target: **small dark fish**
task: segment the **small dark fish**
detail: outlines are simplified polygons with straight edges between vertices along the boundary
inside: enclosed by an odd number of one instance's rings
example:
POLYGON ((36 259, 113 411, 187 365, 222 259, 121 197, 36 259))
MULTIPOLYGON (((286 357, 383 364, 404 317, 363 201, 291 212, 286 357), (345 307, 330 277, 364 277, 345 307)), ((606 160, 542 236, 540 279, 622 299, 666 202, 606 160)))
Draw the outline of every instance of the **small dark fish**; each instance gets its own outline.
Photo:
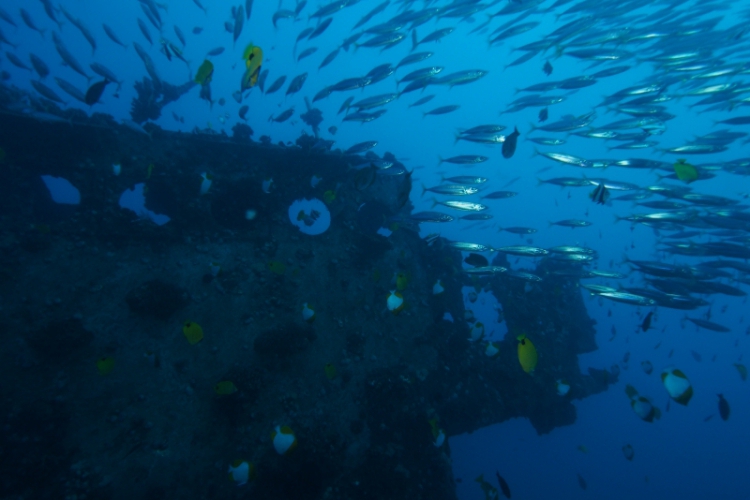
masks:
POLYGON ((244 25, 245 16, 244 13, 244 9, 241 4, 237 9, 235 13, 235 21, 233 27, 233 43, 236 44, 236 42, 240 36, 244 25))
POLYGON ((223 47, 217 47, 215 48, 210 50, 207 54, 209 56, 217 56, 221 54, 225 51, 225 48, 223 47))
POLYGON ((239 110, 239 118, 246 121, 246 115, 249 109, 249 106, 247 105, 243 105, 239 110))
POLYGON ((202 33, 203 29, 202 27, 197 27, 197 26, 192 29, 192 33, 197 35, 198 34, 202 33))
POLYGON ((517 195, 517 192, 509 191, 496 191, 482 197, 482 199, 504 199, 513 197, 517 195))
POLYGON ((180 41, 183 46, 183 48, 186 44, 186 40, 184 35, 180 28, 176 25, 173 27, 175 33, 177 37, 180 41))
POLYGON ((30 81, 31 84, 37 92, 49 100, 63 104, 65 103, 55 92, 45 85, 40 82, 33 80, 30 81))
POLYGON ((445 106, 442 106, 426 112, 423 112, 423 117, 429 115, 440 115, 450 113, 460 108, 460 105, 449 105, 445 106))
POLYGON ((354 96, 349 96, 351 97, 347 98, 341 106, 337 113, 338 114, 339 114, 344 111, 348 112, 349 109, 354 99, 354 96))
POLYGON ((300 91, 306 80, 308 73, 304 73, 297 76, 291 81, 285 95, 293 94, 300 91))
POLYGON ((294 50, 296 50, 296 45, 303 39, 307 38, 314 30, 314 28, 310 27, 308 27, 299 33, 296 39, 294 46, 294 50))
POLYGON ((470 253, 464 260, 465 263, 474 267, 482 267, 490 265, 488 259, 483 256, 479 254, 474 253, 470 253))
POLYGON ((31 29, 38 32, 43 38, 45 30, 37 28, 30 14, 25 9, 21 8, 20 10, 21 16, 25 24, 31 29))
POLYGON ((284 122, 290 118, 294 113, 294 109, 293 108, 289 108, 275 117, 272 114, 269 118, 269 122, 273 121, 274 122, 280 123, 284 122))
POLYGON ((719 413, 721 417, 724 421, 728 420, 730 413, 730 409, 729 405, 727 401, 722 394, 718 394, 719 402, 718 400, 719 413))
POLYGON ((0 18, 9 24, 17 28, 18 26, 8 12, 7 12, 1 8, 0 9, 0 18))
POLYGON ((328 128, 328 131, 333 135, 335 135, 337 131, 337 127, 336 126, 332 126, 328 128))
POLYGON ((542 108, 539 112, 538 117, 539 122, 545 122, 548 118, 549 114, 547 106, 546 108, 542 108))
POLYGON ((62 24, 57 17, 57 12, 55 8, 52 4, 51 0, 41 0, 45 11, 47 15, 51 20, 57 24, 60 29, 62 28, 62 24))
POLYGON ((367 23, 373 17, 377 14, 384 10, 389 4, 391 0, 387 0, 380 4, 360 19, 354 27, 353 30, 367 23))
POLYGON ((287 9, 281 9, 274 13, 272 18, 274 27, 277 28, 277 24, 278 20, 283 19, 295 19, 295 13, 287 9))
POLYGON ((377 145, 377 141, 365 141, 356 144, 347 149, 343 154, 349 155, 353 155, 363 153, 373 148, 377 145))
POLYGON ((606 69, 605 69, 591 75, 591 78, 595 79, 618 75, 630 69, 630 66, 618 66, 606 69))
POLYGON ((92 84, 87 91, 85 95, 85 102, 90 106, 97 103, 101 97, 106 86, 110 83, 109 80, 106 79, 99 82, 92 84))
POLYGON ((713 331, 723 333, 727 333, 731 331, 730 329, 722 325, 709 321, 696 318, 686 318, 690 321, 702 328, 713 331))
POLYGON ((294 10, 295 15, 295 19, 297 18, 305 7, 308 1, 304 0, 297 0, 297 3, 294 10))
POLYGON ((104 30, 106 35, 115 43, 123 47, 123 48, 127 48, 127 45, 123 43, 113 30, 112 28, 105 24, 102 24, 103 30, 104 30))
POLYGON ((137 23, 139 27, 140 30, 145 38, 146 38, 150 45, 153 45, 153 40, 151 36, 150 32, 147 26, 144 21, 141 20, 143 19, 137 18, 137 23))
MULTIPOLYGON (((599 183, 595 188, 589 195, 593 202, 601 205, 606 204, 610 196, 609 190, 604 183, 599 183)), ((650 322, 652 313, 649 314, 643 324, 647 326, 646 327, 645 332, 650 324, 650 322), (648 320, 648 325, 645 324, 648 320)))
POLYGON ((426 103, 433 99, 436 96, 433 94, 434 95, 429 95, 422 98, 411 104, 409 107, 418 106, 426 103))
POLYGON ((505 228, 500 228, 499 231, 504 231, 509 232, 514 234, 523 235, 533 234, 537 232, 537 230, 533 228, 525 227, 509 227, 505 228))
POLYGON ((79 90, 76 86, 58 77, 54 77, 56 82, 61 89, 72 97, 80 102, 85 103, 85 97, 84 93, 79 90))
MULTIPOLYGON (((651 325, 652 318, 653 316, 653 312, 649 312, 644 319, 641 325, 641 330, 644 332, 648 331, 651 325)), ((601 184, 596 188, 603 187, 603 184, 601 184)))
POLYGON ((6 52, 6 56, 8 60, 9 61, 15 66, 21 69, 23 69, 34 72, 33 71, 33 70, 22 61, 12 52, 6 52))
POLYGON ((415 63, 420 62, 429 58, 435 53, 431 52, 420 52, 418 53, 410 54, 405 57, 396 65, 396 69, 402 66, 415 63))
POLYGON ((547 76, 551 75, 553 71, 553 67, 549 61, 546 61, 543 67, 543 71, 547 76))
POLYGON ((340 48, 336 48, 336 49, 327 55, 320 64, 318 69, 320 70, 321 69, 331 63, 338 55, 340 51, 340 48))
POLYGON ((348 52, 349 47, 357 41, 364 33, 364 31, 360 31, 360 32, 355 33, 349 37, 348 37, 342 42, 341 46, 344 50, 348 52))
POLYGON ((39 76, 43 79, 49 75, 50 71, 48 67, 44 61, 33 53, 29 53, 29 55, 32 65, 39 76))
POLYGON ((318 48, 316 47, 309 47, 300 53, 297 59, 298 62, 307 57, 317 52, 318 48))
POLYGON ((274 81, 265 93, 269 94, 273 93, 277 91, 282 87, 285 82, 287 77, 286 76, 282 76, 280 77, 274 81))
POLYGON ((505 480, 498 474, 500 473, 496 471, 496 477, 498 481, 500 487, 502 491, 506 498, 510 499, 511 498, 511 494, 509 486, 505 480))
POLYGON ((265 86, 265 82, 267 78, 269 73, 269 69, 264 69, 260 74, 257 81, 257 85, 261 92, 265 92, 264 88, 265 86))
POLYGON ((738 116, 740 117, 729 118, 731 119, 721 120, 714 123, 720 123, 732 125, 746 125, 750 124, 750 116, 738 116))
POLYGON ((199 8, 207 15, 207 9, 201 4, 200 0, 193 0, 194 4, 199 8))
POLYGON ((579 474, 577 474, 578 482, 580 487, 584 490, 588 489, 587 488, 587 484, 584 478, 579 474))
POLYGON ((515 126, 514 128, 514 132, 506 136, 502 146, 502 156, 507 159, 511 158, 514 154, 516 150, 517 143, 517 139, 520 133, 515 126))
POLYGON ((328 27, 331 23, 333 19, 331 16, 318 25, 312 32, 309 36, 308 40, 311 40, 321 35, 328 27))

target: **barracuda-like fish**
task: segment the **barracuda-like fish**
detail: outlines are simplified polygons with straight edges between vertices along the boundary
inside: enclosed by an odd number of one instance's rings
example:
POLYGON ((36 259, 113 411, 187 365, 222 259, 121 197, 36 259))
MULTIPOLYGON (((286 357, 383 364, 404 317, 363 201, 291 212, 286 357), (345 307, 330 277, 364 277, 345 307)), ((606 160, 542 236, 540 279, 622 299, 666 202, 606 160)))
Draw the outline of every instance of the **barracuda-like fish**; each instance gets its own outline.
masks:
POLYGON ((465 211, 469 211, 478 212, 483 211, 489 208, 485 205, 471 202, 455 201, 451 200, 447 201, 441 201, 434 199, 433 202, 433 207, 439 204, 444 206, 458 210, 465 211))
POLYGON ((503 247, 495 248, 496 251, 512 255, 532 257, 541 257, 549 254, 548 250, 542 248, 530 246, 505 246, 503 247))

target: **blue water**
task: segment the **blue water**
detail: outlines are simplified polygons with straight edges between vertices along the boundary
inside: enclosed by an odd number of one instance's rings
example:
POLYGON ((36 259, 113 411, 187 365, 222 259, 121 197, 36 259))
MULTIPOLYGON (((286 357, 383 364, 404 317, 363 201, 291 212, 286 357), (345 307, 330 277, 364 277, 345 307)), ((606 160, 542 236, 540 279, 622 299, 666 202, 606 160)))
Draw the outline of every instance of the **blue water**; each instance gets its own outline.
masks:
MULTIPOLYGON (((535 246, 584 245, 597 249, 599 269, 628 272, 622 258, 694 263, 695 259, 657 254, 657 236, 651 228, 622 221, 614 225, 615 217, 643 211, 623 202, 598 207, 588 199, 589 189, 538 185, 537 178, 590 175, 647 186, 657 182, 656 172, 613 167, 592 173, 533 155, 534 147, 590 158, 650 158, 673 162, 677 157, 652 149, 644 151, 607 151, 603 141, 570 136, 566 145, 548 149, 525 140, 539 108, 498 115, 516 97, 515 89, 545 81, 579 76, 622 63, 634 68, 579 91, 553 91, 567 96, 567 101, 550 107, 550 123, 567 114, 584 114, 598 105, 602 97, 629 86, 654 81, 654 65, 636 58, 589 69, 592 63, 548 52, 517 67, 503 68, 521 54, 511 49, 540 39, 580 13, 557 18, 553 13, 536 14, 527 19, 541 22, 535 29, 488 48, 488 31, 469 32, 508 2, 501 1, 462 23, 448 17, 417 27, 420 39, 439 27, 455 27, 456 31, 439 42, 418 47, 436 53, 429 61, 400 68, 394 76, 357 92, 335 93, 313 105, 323 111, 322 135, 343 149, 366 140, 377 140, 376 154, 391 152, 413 172, 415 211, 431 210, 431 195, 420 196, 422 185, 435 186, 442 175, 476 175, 490 178, 485 189, 495 192, 511 181, 516 198, 486 201, 494 218, 483 223, 422 224, 421 233, 494 246, 527 244, 527 238, 499 231, 497 227, 530 226, 540 230, 529 238, 535 246), (401 96, 380 119, 365 124, 342 122, 337 112, 345 97, 356 95, 355 99, 397 91, 395 78, 426 65, 445 66, 444 73, 472 69, 489 70, 488 76, 472 84, 450 88, 439 86, 401 96), (522 131, 514 158, 503 159, 499 148, 453 141, 457 129, 495 122, 522 131), (438 166, 438 156, 477 154, 489 156, 491 160, 476 167, 438 166), (576 230, 548 225, 548 221, 582 218, 594 225, 576 230), (421 112, 452 103, 462 107, 449 115, 423 117, 421 112), (437 96, 421 108, 407 106, 428 93, 437 96), (546 59, 555 66, 549 78, 541 70, 546 59), (332 124, 339 127, 335 137, 326 131, 332 124)), ((646 309, 586 297, 589 314, 597 321, 598 351, 580 357, 581 369, 622 365, 621 381, 604 393, 575 402, 579 416, 575 424, 538 437, 527 421, 509 421, 468 435, 449 438, 460 499, 485 498, 474 478, 481 474, 490 481, 498 470, 510 485, 514 498, 710 498, 748 499, 746 469, 750 459, 750 432, 746 423, 750 408, 747 383, 742 381, 733 363, 741 363, 748 348, 747 299, 714 295, 709 298, 712 320, 732 328, 730 334, 699 330, 683 320, 686 312, 659 308, 651 331, 635 333, 646 309), (677 366, 689 376, 696 393, 687 408, 673 402, 665 412, 668 398, 658 376, 666 366, 677 366), (630 383, 662 409, 661 420, 645 423, 632 412, 623 389, 630 383), (716 393, 723 393, 731 405, 731 416, 726 422, 718 417, 716 393), (635 449, 634 461, 626 461, 620 448, 628 443, 635 449), (654 373, 646 375, 640 365, 645 359, 653 363, 654 373), (576 474, 586 479, 587 491, 580 488, 576 474)), ((88 26, 98 41, 95 54, 80 32, 63 17, 62 40, 88 71, 88 63, 99 61, 125 81, 117 99, 112 84, 92 109, 63 96, 71 106, 128 119, 134 82, 147 74, 131 44, 136 41, 148 50, 162 79, 175 85, 187 82, 212 48, 223 46, 226 52, 212 59, 215 67, 212 85, 213 99, 225 98, 225 106, 200 100, 198 87, 165 109, 156 124, 166 129, 188 131, 207 128, 230 133, 240 106, 230 95, 237 90, 243 70, 242 51, 249 42, 264 48, 263 68, 269 70, 266 88, 280 75, 288 75, 287 82, 277 94, 265 96, 255 87, 242 100, 250 106, 247 122, 256 134, 287 142, 312 131, 298 117, 306 109, 303 99, 345 78, 362 76, 380 63, 396 63, 411 51, 410 38, 385 51, 366 47, 342 51, 330 65, 318 71, 321 60, 351 33, 351 27, 380 0, 360 1, 335 14, 331 26, 317 40, 299 43, 297 54, 310 45, 320 50, 298 63, 291 53, 297 33, 314 22, 307 18, 319 5, 310 1, 297 21, 282 19, 275 30, 270 19, 278 7, 294 8, 291 1, 257 0, 235 47, 223 23, 231 19, 231 3, 203 0, 209 13, 205 14, 190 0, 168 1, 163 36, 178 44, 172 25, 178 25, 188 38, 184 51, 191 68, 158 52, 158 31, 147 24, 156 44, 148 46, 135 21, 145 17, 137 0, 112 2, 68 0, 64 7, 88 26), (291 78, 306 71, 309 75, 302 91, 285 99, 284 92, 291 78), (294 105, 295 116, 285 123, 268 123, 268 118, 294 105), (119 47, 103 34, 102 22, 112 27, 129 48, 119 47), (184 124, 173 119, 172 112, 184 118, 184 124), (200 35, 191 33, 195 26, 204 28, 200 35)), ((12 51, 27 63, 29 51, 45 60, 53 73, 86 90, 86 79, 61 64, 48 32, 43 36, 26 28, 17 12, 23 6, 41 29, 57 29, 38 2, 7 0, 1 6, 18 22, 18 30, 0 20, 4 35, 19 47, 12 51)), ((719 128, 712 121, 745 114, 740 106, 730 113, 700 113, 701 108, 690 108, 696 97, 667 101, 667 110, 677 116, 658 139, 659 148, 674 147, 719 128)), ((696 192, 746 199, 750 191, 747 178, 720 171, 715 178, 691 185, 696 192)), ((688 14, 701 5, 731 6, 714 32, 747 21, 746 2, 690 2, 672 2, 688 14)), ((505 324, 497 324, 492 297, 484 297, 469 306, 497 337, 505 334, 505 324)), ((695 163, 718 164, 744 156, 740 140, 723 152, 689 159, 695 163)), ((2 69, 11 73, 11 84, 33 91, 29 81, 36 76, 13 66, 2 56, 2 69)), ((632 20, 669 6, 669 2, 630 3, 632 20)), ((396 1, 364 27, 385 21, 399 12, 401 4, 396 1)), ((597 108, 596 126, 626 117, 597 108)), ((600 19, 598 26, 631 25, 628 19, 600 19)), ((709 81, 748 84, 746 74, 709 81)), ((448 5, 448 1, 413 3, 413 8, 448 5)), ((488 25, 490 31, 512 18, 498 16, 488 25)), ((748 62, 739 50, 737 58, 724 54, 724 61, 748 62)), ((649 44, 622 47, 639 55, 649 44)), ((700 18, 685 17, 693 22, 715 16, 711 11, 700 18)), ((536 136, 565 137, 561 134, 536 132, 536 136)), ((640 282, 635 272, 627 284, 640 282)), ((689 314, 700 317, 706 307, 689 314)), ((679 85, 667 92, 680 93, 679 85)), ((49 76, 46 83, 57 90, 49 76)))

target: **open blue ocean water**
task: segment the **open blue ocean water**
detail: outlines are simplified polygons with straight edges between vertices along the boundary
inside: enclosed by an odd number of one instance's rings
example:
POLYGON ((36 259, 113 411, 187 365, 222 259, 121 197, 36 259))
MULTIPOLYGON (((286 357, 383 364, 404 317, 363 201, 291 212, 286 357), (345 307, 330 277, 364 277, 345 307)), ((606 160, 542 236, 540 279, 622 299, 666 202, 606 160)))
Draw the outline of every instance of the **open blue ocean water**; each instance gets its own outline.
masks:
MULTIPOLYGON (((747 292, 750 281, 750 158, 747 154, 750 135, 750 3, 742 1, 502 0, 339 0, 329 3, 286 0, 225 1, 193 0, 62 1, 6 0, 0 6, 2 83, 38 95, 40 81, 70 107, 130 121, 135 82, 150 74, 134 46, 141 46, 159 79, 176 86, 195 81, 205 60, 211 62, 212 73, 163 109, 153 123, 168 131, 227 133, 240 122, 274 142, 294 142, 301 134, 316 135, 316 149, 345 149, 369 141, 378 158, 390 152, 406 169, 378 172, 383 176, 411 176, 413 213, 428 213, 418 226, 419 236, 485 245, 475 252, 491 262, 503 247, 523 247, 508 256, 514 270, 533 273, 536 259, 517 252, 567 246, 594 249, 597 257, 580 272, 600 271, 605 274, 583 276, 580 282, 612 288, 579 291, 596 328, 597 350, 579 356, 580 369, 614 367, 620 380, 601 393, 575 400, 576 422, 539 436, 527 419, 512 419, 466 434, 448 436, 450 459, 459 499, 505 498, 495 475, 501 475, 515 498, 672 499, 750 499, 746 469, 750 459, 750 392, 745 365, 750 332, 747 292), (89 65, 101 63, 117 77, 90 106, 62 90, 54 77, 70 82, 85 97, 90 85, 103 80, 89 65), (262 48, 261 81, 241 91, 248 45, 262 48), (86 78, 62 61, 53 32, 90 77, 86 78), (323 112, 318 133, 300 117, 310 106, 323 112), (478 188, 476 195, 460 196, 435 192, 448 185, 478 188), (33 54, 48 67, 49 75, 41 75, 30 59, 33 54), (383 97, 381 105, 356 107, 361 99, 383 97), (454 201, 483 204, 462 210, 443 204, 454 201), (288 91, 293 78, 306 74, 299 91, 288 91), (415 53, 427 53, 422 61, 396 65, 415 53), (452 216, 451 222, 431 222, 433 212, 452 216), (302 32, 331 23, 311 40, 302 32), (469 128, 492 124, 505 126, 467 134, 469 128), (281 76, 287 77, 277 92, 267 90, 281 76), (73 20, 91 32, 94 47, 73 20), (492 487, 485 490, 476 479, 481 475, 492 487), (426 72, 400 83, 415 69, 426 72), (294 110, 288 120, 277 119, 285 110, 294 110), (103 31, 105 24, 124 46, 103 31)), ((511 335, 491 292, 463 289, 465 305, 486 330, 476 346, 511 335)), ((393 219, 383 222, 385 238, 395 223, 414 222, 393 219)), ((14 112, 25 113, 23 102, 14 112)))

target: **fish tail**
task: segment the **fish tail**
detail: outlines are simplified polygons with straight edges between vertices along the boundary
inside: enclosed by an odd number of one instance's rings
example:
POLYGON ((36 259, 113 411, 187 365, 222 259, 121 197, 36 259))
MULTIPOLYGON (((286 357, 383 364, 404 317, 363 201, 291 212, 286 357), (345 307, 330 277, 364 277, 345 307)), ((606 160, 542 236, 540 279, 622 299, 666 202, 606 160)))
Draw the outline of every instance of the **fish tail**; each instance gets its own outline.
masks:
POLYGON ((461 136, 461 134, 459 133, 455 133, 454 136, 455 136, 454 145, 460 140, 461 136))
POLYGON ((432 201, 433 203, 431 208, 434 208, 438 203, 439 202, 435 199, 437 198, 432 198, 432 201))
POLYGON ((439 164, 440 166, 443 162, 444 164, 444 160, 441 155, 438 155, 439 164))
POLYGON ((538 129, 538 127, 532 122, 530 122, 530 125, 531 129, 529 133, 532 133, 538 129))
POLYGON ((422 182, 422 192, 421 196, 423 197, 424 195, 428 190, 424 184, 422 182))
POLYGON ((412 47, 411 51, 413 52, 417 47, 419 44, 419 42, 417 40, 417 31, 415 28, 412 32, 412 47))

